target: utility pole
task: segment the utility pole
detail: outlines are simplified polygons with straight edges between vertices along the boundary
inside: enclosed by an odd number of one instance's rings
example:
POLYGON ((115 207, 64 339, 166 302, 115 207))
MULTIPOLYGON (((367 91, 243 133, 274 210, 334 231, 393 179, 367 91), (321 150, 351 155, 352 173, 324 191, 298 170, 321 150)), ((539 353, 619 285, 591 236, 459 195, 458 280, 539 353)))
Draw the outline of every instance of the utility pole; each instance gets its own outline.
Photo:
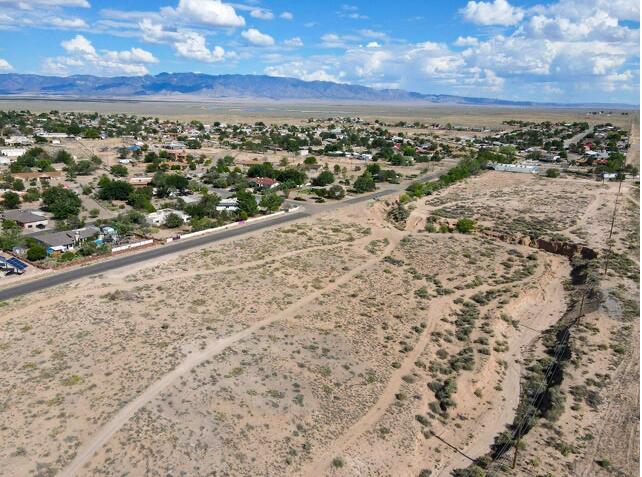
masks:
MULTIPOLYGON (((621 188, 623 180, 622 176, 619 182, 618 191, 613 212, 612 218, 609 235, 607 242, 609 248, 608 248, 606 257, 605 262, 605 266, 603 274, 606 275, 608 269, 608 265, 612 249, 612 244, 611 242, 618 205, 621 192, 621 188)), ((622 174, 621 170, 619 174, 622 174)))
POLYGON ((514 454, 511 468, 514 469, 516 468, 517 458, 518 454, 518 450, 520 443, 521 438, 520 433, 518 433, 518 437, 516 443, 515 441, 514 450, 514 454))

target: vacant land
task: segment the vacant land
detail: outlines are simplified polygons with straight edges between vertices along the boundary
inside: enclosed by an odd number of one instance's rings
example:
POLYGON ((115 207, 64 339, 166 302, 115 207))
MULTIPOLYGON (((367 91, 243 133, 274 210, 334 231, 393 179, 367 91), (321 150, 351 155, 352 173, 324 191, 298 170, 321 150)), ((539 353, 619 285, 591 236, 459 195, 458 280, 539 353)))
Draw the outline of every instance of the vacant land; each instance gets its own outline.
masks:
POLYGON ((443 125, 450 123, 454 126, 503 128, 503 120, 510 119, 526 121, 587 121, 591 124, 609 122, 628 129, 632 123, 638 121, 639 113, 633 110, 607 112, 597 115, 587 114, 595 110, 565 109, 540 109, 534 108, 434 105, 383 104, 345 103, 332 104, 315 102, 227 100, 205 102, 201 99, 193 102, 188 101, 102 100, 90 101, 0 98, 0 109, 7 110, 27 109, 36 112, 48 112, 52 110, 77 112, 122 113, 173 119, 210 121, 251 122, 262 120, 266 122, 287 122, 291 124, 302 124, 310 118, 344 117, 349 116, 372 120, 376 119, 388 122, 407 121, 437 122, 443 125))
MULTIPOLYGON (((519 402, 524 363, 538 353, 540 332, 555 324, 566 312, 571 265, 566 257, 534 248, 534 238, 582 243, 601 252, 605 246, 618 186, 574 179, 548 179, 526 175, 488 172, 412 203, 407 222, 393 225, 385 217, 391 204, 376 202, 362 204, 135 269, 120 270, 3 304, 0 343, 2 414, 0 461, 7 475, 116 475, 254 475, 418 475, 424 468, 443 476, 470 463, 463 455, 481 457, 512 420, 519 402), (477 221, 475 234, 438 233, 464 217, 477 221)), ((527 437, 519 469, 549 469, 555 475, 591 475, 601 468, 590 456, 599 456, 629 476, 636 468, 635 381, 637 344, 636 263, 627 257, 639 249, 637 188, 624 184, 605 303, 582 323, 582 333, 577 335, 578 362, 562 385, 567 403, 555 424, 536 426, 527 437), (586 397, 604 382, 613 383, 601 400, 586 397), (623 451, 613 429, 627 428, 627 447, 623 451), (569 451, 556 450, 563 435, 573 435, 569 451)))

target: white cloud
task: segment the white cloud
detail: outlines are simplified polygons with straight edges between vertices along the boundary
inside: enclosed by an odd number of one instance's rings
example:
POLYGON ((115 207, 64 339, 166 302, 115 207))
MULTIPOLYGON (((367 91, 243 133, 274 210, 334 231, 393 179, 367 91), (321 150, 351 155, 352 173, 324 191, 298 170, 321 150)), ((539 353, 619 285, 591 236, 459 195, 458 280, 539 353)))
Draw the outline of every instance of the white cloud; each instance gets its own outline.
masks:
POLYGON ((459 36, 455 42, 454 43, 455 46, 474 46, 476 45, 480 42, 477 38, 469 36, 465 37, 459 36))
POLYGON ((28 10, 38 6, 55 7, 71 7, 90 8, 90 3, 86 0, 0 0, 0 5, 6 5, 17 8, 28 10))
POLYGON ((81 35, 76 35, 74 38, 61 42, 61 46, 69 56, 61 56, 45 59, 44 68, 46 72, 58 74, 67 74, 71 72, 78 72, 111 75, 117 74, 134 75, 140 75, 149 74, 145 64, 157 63, 158 59, 151 53, 139 48, 133 48, 129 50, 120 51, 104 50, 98 51, 88 39, 81 35))
POLYGON ((254 28, 249 28, 251 29, 246 30, 241 33, 241 36, 245 39, 251 44, 255 46, 272 46, 275 42, 273 38, 269 35, 265 34, 254 28))
POLYGON ((381 46, 378 42, 374 41, 367 43, 366 47, 369 48, 380 48, 381 46))
POLYGON ((284 45, 292 47, 300 47, 304 46, 303 42, 300 37, 294 37, 290 39, 287 39, 283 41, 284 45))
POLYGON ((178 29, 173 31, 165 30, 162 24, 156 23, 148 19, 143 19, 139 24, 143 40, 150 43, 165 44, 171 44, 177 55, 184 58, 205 62, 217 62, 223 60, 227 54, 221 46, 216 46, 212 49, 207 48, 206 39, 201 33, 189 30, 178 29))
POLYGON ((307 81, 321 81, 340 82, 340 78, 341 74, 337 76, 328 72, 322 68, 313 69, 315 68, 308 69, 307 65, 303 62, 292 62, 290 63, 286 63, 276 66, 272 66, 265 68, 264 73, 270 76, 285 77, 292 77, 307 81))
POLYGON ((185 58, 206 62, 216 62, 224 59, 225 52, 223 48, 218 46, 211 50, 207 48, 206 41, 204 36, 195 32, 185 32, 173 45, 178 55, 185 58))
POLYGON ((47 24, 58 28, 65 29, 72 29, 87 28, 88 26, 84 20, 80 18, 69 18, 53 17, 46 20, 47 24))
POLYGON ((145 63, 152 64, 160 62, 151 52, 135 47, 125 51, 107 51, 106 57, 114 61, 120 61, 130 63, 145 63))
POLYGON ((280 18, 287 20, 293 20, 294 17, 292 13, 288 11, 285 11, 280 14, 280 18))
POLYGON ((637 0, 560 0, 559 2, 547 5, 535 5, 532 10, 537 13, 574 19, 591 17, 595 11, 602 11, 620 20, 627 20, 636 22, 640 22, 640 2, 637 0))
POLYGON ((161 8, 161 14, 173 17, 182 22, 191 22, 204 25, 216 27, 241 27, 245 25, 245 21, 243 17, 238 15, 233 7, 218 0, 179 0, 179 5, 175 8, 169 7, 161 8))
POLYGON ((358 31, 359 35, 365 38, 380 39, 385 39, 387 38, 387 34, 383 32, 373 30, 369 29, 362 29, 358 31))
POLYGON ((250 15, 254 18, 256 18, 264 20, 271 20, 274 18, 274 14, 269 10, 260 8, 255 8, 250 11, 250 15))
POLYGON ((0 58, 0 71, 9 71, 13 69, 12 65, 7 61, 4 59, 0 58))
POLYGON ((68 53, 79 53, 85 55, 96 56, 96 51, 91 42, 81 35, 77 35, 73 38, 62 42, 61 45, 68 53))
POLYGON ((476 1, 472 0, 467 3, 466 7, 460 10, 465 19, 474 23, 481 25, 499 25, 508 26, 517 24, 524 18, 524 11, 520 8, 511 6, 507 0, 493 0, 492 2, 476 1))

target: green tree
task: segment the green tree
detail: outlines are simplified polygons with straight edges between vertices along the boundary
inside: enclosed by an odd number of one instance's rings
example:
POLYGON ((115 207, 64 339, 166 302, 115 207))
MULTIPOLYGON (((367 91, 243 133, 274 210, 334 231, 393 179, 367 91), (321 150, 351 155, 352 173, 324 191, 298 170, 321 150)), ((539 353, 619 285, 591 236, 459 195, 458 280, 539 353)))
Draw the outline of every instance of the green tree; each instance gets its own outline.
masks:
POLYGON ((366 171, 355 180, 353 187, 356 192, 361 193, 365 192, 374 191, 376 188, 375 182, 373 178, 371 172, 366 171))
POLYGON ((254 195, 250 192, 246 190, 240 190, 236 192, 236 197, 238 201, 238 205, 239 211, 245 213, 248 217, 252 217, 258 213, 258 206, 255 199, 254 195))
POLYGON ((4 220, 2 223, 2 230, 0 233, 0 250, 10 250, 16 246, 20 243, 21 233, 21 229, 15 221, 9 220, 4 220))
POLYGON ((130 192, 127 198, 127 203, 135 209, 140 210, 144 210, 148 212, 153 212, 154 208, 151 202, 152 193, 152 189, 147 187, 135 189, 130 192))
POLYGON ((21 201, 20 196, 16 193, 12 191, 6 191, 3 195, 3 199, 2 204, 5 209, 17 209, 21 201))
POLYGON ((332 184, 335 180, 334 174, 327 170, 322 171, 317 177, 312 180, 312 184, 315 186, 325 187, 324 186, 332 184))
POLYGON ((133 191, 133 187, 128 182, 117 180, 112 181, 105 177, 100 179, 99 186, 98 197, 103 200, 127 200, 133 191))
POLYGON ((343 187, 337 184, 335 184, 328 188, 326 192, 326 197, 337 200, 343 199, 345 196, 345 191, 343 187))
POLYGON ((81 202, 76 193, 61 186, 54 187, 49 187, 42 195, 42 200, 45 209, 52 213, 55 219, 61 220, 76 214, 77 216, 80 211, 81 202))
POLYGON ((16 191, 23 191, 25 190, 25 186, 23 181, 21 179, 17 178, 12 181, 12 189, 16 191))
POLYGON ((126 177, 128 174, 128 168, 125 166, 120 164, 116 164, 116 165, 111 166, 110 171, 111 174, 118 177, 126 177))
POLYGON ((27 251, 27 259, 31 261, 38 261, 43 259, 47 257, 47 252, 44 246, 40 245, 32 245, 27 251))
POLYGON ((23 200, 26 202, 34 202, 40 200, 40 193, 38 189, 34 187, 28 189, 27 190, 23 196, 23 200))
POLYGON ((259 205, 263 208, 273 212, 279 209, 279 208, 283 202, 283 198, 279 196, 273 192, 269 192, 262 197, 259 205))
POLYGON ((560 176, 560 172, 559 169, 555 168, 551 168, 546 171, 546 177, 552 178, 556 178, 560 176))
POLYGON ((167 215, 165 222, 165 226, 169 228, 175 228, 179 227, 184 223, 183 220, 178 214, 174 213, 171 213, 167 215))

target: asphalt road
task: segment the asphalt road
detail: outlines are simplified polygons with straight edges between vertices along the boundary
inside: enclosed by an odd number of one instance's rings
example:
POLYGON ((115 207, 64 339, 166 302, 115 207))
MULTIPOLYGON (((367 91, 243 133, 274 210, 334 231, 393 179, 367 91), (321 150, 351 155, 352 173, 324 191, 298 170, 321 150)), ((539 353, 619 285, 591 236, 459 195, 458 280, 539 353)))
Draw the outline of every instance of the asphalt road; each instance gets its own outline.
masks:
POLYGON ((213 234, 195 238, 177 241, 150 249, 139 253, 135 253, 73 269, 66 271, 52 273, 42 278, 0 290, 0 301, 9 299, 89 276, 163 256, 169 254, 179 252, 224 240, 236 236, 270 227, 306 217, 311 214, 304 212, 292 212, 273 219, 257 222, 213 234))
POLYGON ((401 189, 396 187, 377 191, 369 195, 353 197, 343 201, 315 207, 316 204, 305 204, 306 209, 311 209, 310 211, 289 213, 273 219, 269 219, 220 232, 196 238, 176 241, 141 252, 135 253, 61 272, 54 272, 44 277, 0 290, 0 301, 7 300, 82 278, 167 255, 214 243, 237 236, 304 218, 315 214, 334 210, 358 203, 392 194, 401 189))

